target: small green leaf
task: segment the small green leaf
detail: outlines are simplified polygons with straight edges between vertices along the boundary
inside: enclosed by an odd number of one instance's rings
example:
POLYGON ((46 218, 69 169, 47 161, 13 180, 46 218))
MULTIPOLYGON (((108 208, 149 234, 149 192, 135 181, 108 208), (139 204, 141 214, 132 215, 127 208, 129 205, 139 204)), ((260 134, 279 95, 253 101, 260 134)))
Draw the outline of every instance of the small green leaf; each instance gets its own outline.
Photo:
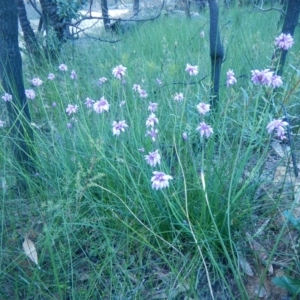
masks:
POLYGON ((294 279, 290 277, 286 276, 281 276, 283 277, 276 277, 272 279, 273 284, 274 284, 280 287, 284 288, 294 295, 299 293, 300 291, 300 280, 298 279, 294 279))
POLYGON ((295 227, 297 227, 295 228, 299 227, 300 223, 300 219, 298 219, 294 218, 294 217, 291 212, 286 210, 286 211, 283 212, 284 217, 295 227))

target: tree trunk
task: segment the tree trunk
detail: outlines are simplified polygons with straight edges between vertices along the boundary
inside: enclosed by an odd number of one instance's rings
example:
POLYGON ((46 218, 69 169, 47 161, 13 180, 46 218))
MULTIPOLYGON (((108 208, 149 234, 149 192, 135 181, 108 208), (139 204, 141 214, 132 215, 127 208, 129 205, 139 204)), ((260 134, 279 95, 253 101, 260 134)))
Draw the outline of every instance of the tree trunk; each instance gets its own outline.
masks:
MULTIPOLYGON (((287 8, 285 16, 284 23, 282 29, 282 33, 287 34, 294 35, 294 31, 298 23, 299 16, 300 12, 300 1, 298 0, 289 0, 287 4, 287 8)), ((277 71, 277 75, 282 75, 285 62, 288 51, 289 50, 283 50, 283 48, 280 52, 280 56, 279 67, 277 71)))
POLYGON ((181 3, 183 7, 187 18, 191 18, 190 9, 190 1, 188 0, 181 0, 181 3))
POLYGON ((67 30, 67 26, 57 13, 57 3, 53 0, 39 0, 42 8, 42 22, 46 32, 46 46, 45 48, 46 56, 51 59, 56 59, 58 52, 59 54, 61 44, 67 40, 66 34, 67 30), (49 33, 50 26, 55 31, 55 37, 49 33))
POLYGON ((133 7, 133 11, 135 16, 137 16, 139 12, 139 0, 134 0, 133 7))
POLYGON ((101 0, 101 6, 103 21, 105 29, 108 30, 110 27, 110 19, 108 13, 108 9, 107 0, 101 0))
POLYGON ((224 56, 224 52, 223 47, 221 43, 220 34, 218 26, 219 10, 217 0, 208 0, 209 7, 210 13, 210 46, 211 68, 211 79, 212 83, 211 94, 211 104, 212 108, 216 110, 219 100, 219 89, 220 81, 221 67, 224 56))
POLYGON ((24 36, 25 45, 28 52, 32 57, 36 58, 40 58, 41 54, 38 44, 38 42, 33 30, 27 17, 27 15, 25 5, 23 0, 15 0, 17 6, 19 19, 24 36))
POLYGON ((18 22, 17 9, 15 1, 9 0, 0 0, 0 78, 2 86, 5 92, 11 94, 13 97, 12 101, 7 101, 6 105, 11 128, 10 131, 10 135, 13 146, 13 151, 16 161, 27 171, 33 172, 33 134, 30 124, 30 114, 25 94, 22 73, 22 61, 18 41, 18 22))

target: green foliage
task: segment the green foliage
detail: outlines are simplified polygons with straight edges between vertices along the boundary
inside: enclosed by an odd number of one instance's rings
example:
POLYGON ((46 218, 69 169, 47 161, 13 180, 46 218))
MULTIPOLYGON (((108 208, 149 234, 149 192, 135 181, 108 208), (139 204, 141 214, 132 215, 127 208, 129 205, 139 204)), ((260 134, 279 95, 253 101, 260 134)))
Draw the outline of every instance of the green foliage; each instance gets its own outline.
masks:
POLYGON ((272 281, 274 284, 287 290, 293 295, 298 295, 300 291, 300 281, 299 279, 295 279, 287 276, 282 276, 280 277, 276 277, 272 279, 272 281))
POLYGON ((292 214, 290 211, 284 211, 283 214, 288 221, 296 228, 300 230, 300 219, 296 219, 292 214))
POLYGON ((78 12, 87 1, 85 0, 55 0, 57 5, 57 14, 63 19, 67 20, 76 19, 79 17, 79 13, 78 12))

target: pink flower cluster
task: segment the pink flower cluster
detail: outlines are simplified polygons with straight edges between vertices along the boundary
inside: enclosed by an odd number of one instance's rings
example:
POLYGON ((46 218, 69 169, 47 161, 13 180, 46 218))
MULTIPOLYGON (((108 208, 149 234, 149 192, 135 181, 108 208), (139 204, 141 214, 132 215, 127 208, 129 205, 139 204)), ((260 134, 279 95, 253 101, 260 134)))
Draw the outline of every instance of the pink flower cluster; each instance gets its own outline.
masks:
POLYGON ((146 127, 154 127, 156 123, 157 124, 159 123, 158 119, 154 113, 151 113, 147 119, 146 122, 146 127))
POLYGON ((125 75, 127 68, 121 65, 116 66, 114 69, 113 67, 112 73, 115 78, 119 80, 121 80, 125 75))
POLYGON ((142 98, 147 98, 148 96, 147 92, 141 88, 141 86, 137 84, 134 84, 132 90, 138 92, 141 99, 142 98))
POLYGON ((149 154, 144 156, 145 159, 150 166, 154 167, 157 165, 155 164, 160 164, 161 160, 161 157, 159 153, 158 154, 158 150, 157 150, 153 152, 149 152, 149 154))
MULTIPOLYGON (((208 138, 213 134, 213 130, 211 126, 207 124, 203 121, 204 122, 200 122, 199 126, 196 129, 200 134, 202 138, 204 136, 208 138)), ((196 106, 199 113, 199 114, 204 116, 205 115, 210 111, 210 104, 208 104, 201 102, 196 106)))
POLYGON ((275 39, 275 46, 279 48, 280 49, 287 50, 291 48, 293 46, 294 42, 293 38, 290 34, 286 34, 282 33, 277 37, 275 39))
POLYGON ((267 129, 268 133, 273 133, 271 132, 275 131, 278 138, 282 140, 286 139, 284 126, 288 126, 288 123, 280 119, 274 119, 274 120, 270 122, 267 126, 267 129))
POLYGON ((150 102, 148 107, 148 111, 153 112, 155 112, 156 111, 158 107, 158 103, 154 103, 150 102))
POLYGON ((156 111, 157 109, 158 104, 150 102, 148 109, 151 113, 148 117, 146 121, 146 125, 147 129, 149 127, 151 128, 146 132, 146 136, 150 136, 153 142, 155 142, 157 137, 158 131, 158 129, 154 128, 156 124, 159 124, 159 120, 158 119, 153 111, 156 111))
POLYGON ((66 107, 66 112, 69 116, 73 114, 76 114, 78 110, 78 105, 68 104, 67 109, 66 107))
POLYGON ((164 188, 169 187, 169 180, 172 180, 173 178, 173 177, 162 172, 154 171, 153 174, 154 175, 151 179, 152 184, 152 188, 156 190, 164 188))
POLYGON ((70 76, 71 79, 74 80, 78 78, 77 74, 75 70, 72 70, 70 76))
POLYGON ((6 102, 12 101, 12 95, 8 93, 5 92, 3 96, 2 95, 2 99, 6 102))
POLYGON ((184 97, 183 93, 179 92, 181 93, 175 93, 175 94, 173 98, 175 102, 182 102, 184 98, 184 97))
POLYGON ((251 81, 256 85, 264 85, 275 88, 280 87, 283 83, 281 77, 273 73, 275 72, 271 71, 269 70, 271 69, 267 69, 263 70, 252 70, 251 72, 252 76, 251 81))
POLYGON ((33 85, 34 86, 38 87, 39 86, 44 82, 39 78, 37 77, 38 78, 33 78, 31 81, 33 85))
MULTIPOLYGON (((156 141, 158 130, 154 126, 160 123, 154 112, 156 112, 158 107, 158 103, 149 102, 148 109, 151 113, 146 120, 146 128, 151 127, 147 131, 146 136, 150 136, 153 142, 156 141)), ((151 180, 152 188, 156 190, 165 188, 169 186, 169 180, 173 179, 173 177, 162 172, 158 171, 154 171, 151 180)), ((161 163, 161 156, 158 149, 147 154, 149 155, 144 155, 144 158, 151 167, 155 167, 161 163)), ((137 91, 141 90, 139 85, 134 85, 133 90, 137 91)), ((139 151, 144 152, 144 148, 140 148, 139 151)))
POLYGON ((34 90, 30 89, 25 89, 25 94, 27 98, 32 100, 36 98, 36 94, 35 94, 34 90))
POLYGON ((236 82, 237 84, 237 79, 236 81, 235 75, 233 71, 234 70, 229 69, 226 74, 227 75, 227 79, 226 83, 227 87, 228 87, 235 84, 236 82))
POLYGON ((100 84, 100 86, 107 81, 107 78, 105 77, 101 77, 100 79, 99 77, 98 84, 99 86, 100 84))
POLYGON ((68 68, 67 65, 63 64, 60 64, 58 68, 59 68, 60 71, 65 72, 69 69, 68 68))
POLYGON ((108 111, 109 109, 109 104, 107 100, 103 97, 101 97, 101 99, 97 101, 93 104, 93 109, 96 113, 100 114, 105 111, 108 111))
POLYGON ((113 122, 112 124, 113 128, 113 135, 120 135, 120 133, 125 131, 125 127, 126 128, 129 126, 127 125, 125 120, 123 120, 118 122, 114 121, 113 122))
POLYGON ((189 64, 186 64, 186 66, 185 71, 188 72, 189 75, 192 76, 196 76, 198 73, 198 66, 193 66, 189 64))

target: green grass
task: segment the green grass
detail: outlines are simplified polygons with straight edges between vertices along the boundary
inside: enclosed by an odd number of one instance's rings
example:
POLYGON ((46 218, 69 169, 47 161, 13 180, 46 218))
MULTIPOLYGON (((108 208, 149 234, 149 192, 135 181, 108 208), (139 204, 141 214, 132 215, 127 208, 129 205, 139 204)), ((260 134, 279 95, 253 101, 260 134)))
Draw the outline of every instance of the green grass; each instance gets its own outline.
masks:
MULTIPOLYGON (((298 67, 299 46, 297 42, 290 52, 283 77, 284 86, 273 93, 250 83, 250 70, 270 68, 274 38, 281 32, 274 26, 279 18, 277 11, 261 14, 232 9, 221 13, 220 27, 227 58, 223 65, 221 94, 218 112, 204 117, 205 121, 213 127, 214 133, 209 139, 201 138, 196 128, 201 120, 196 108, 198 102, 209 102, 210 74, 208 13, 198 20, 191 21, 170 16, 142 25, 137 31, 124 35, 120 43, 106 44, 88 40, 65 45, 58 63, 54 65, 45 63, 42 68, 25 65, 24 82, 28 88, 33 77, 40 77, 44 82, 42 86, 34 88, 38 95, 30 104, 35 138, 36 160, 38 176, 25 176, 30 188, 27 194, 18 196, 15 175, 18 166, 7 148, 9 142, 7 126, 0 132, 1 145, 0 156, 2 182, 8 184, 2 189, 0 275, 0 298, 27 299, 144 299, 157 297, 175 299, 185 296, 194 299, 248 299, 247 278, 238 266, 237 251, 252 258, 245 232, 255 233, 255 216, 274 218, 282 195, 267 191, 275 202, 275 208, 270 206, 266 196, 261 204, 256 199, 257 191, 273 180, 263 171, 269 155, 270 136, 266 131, 266 124, 274 118, 282 118, 282 112, 279 104, 282 100, 290 113, 295 116, 299 111, 297 86, 300 81, 296 70, 290 66, 298 67), (145 135, 149 101, 158 103, 158 136, 155 142, 145 135), (156 191, 152 189, 150 180, 154 170, 160 170, 172 176, 169 188, 156 191), (38 253, 40 270, 23 253, 22 244, 25 233, 34 241, 38 253), (98 100, 103 96, 110 102, 110 110, 99 115, 84 106, 85 97, 98 100), (158 148, 163 161, 160 166, 153 168, 146 164, 144 156, 158 148), (127 67, 124 86, 111 75, 112 68, 120 64, 127 67), (111 123, 116 120, 126 120, 129 127, 118 136, 113 136, 111 123), (233 69, 239 82, 232 88, 226 88, 226 70, 233 69), (199 66, 199 75, 191 79, 184 70, 186 63, 199 66), (141 99, 132 89, 133 84, 140 84, 148 93, 148 99, 141 99), (68 116, 65 111, 68 104, 75 104, 80 107, 74 116, 68 116), (182 92, 186 99, 181 103, 174 103, 173 97, 176 92, 182 92), (57 69, 60 63, 65 63, 69 69, 65 74, 57 69), (68 78, 73 68, 79 76, 75 81, 68 78), (109 80, 100 87, 96 83, 103 75, 109 80), (47 80, 49 71, 57 75, 54 81, 47 80), (182 132, 188 132, 188 141, 182 139, 182 132), (199 34, 202 29, 206 33, 203 39, 199 34), (158 86, 156 78, 161 79, 163 84, 158 86), (67 123, 71 123, 73 128, 67 128, 67 123), (127 102, 120 108, 121 101, 127 102)), ((277 250, 271 245, 268 249, 274 256, 277 250)), ((285 232, 279 230, 278 242, 285 232)), ((295 32, 295 41, 299 41, 299 33, 295 32)), ((299 267, 292 270, 299 275, 299 267)))

